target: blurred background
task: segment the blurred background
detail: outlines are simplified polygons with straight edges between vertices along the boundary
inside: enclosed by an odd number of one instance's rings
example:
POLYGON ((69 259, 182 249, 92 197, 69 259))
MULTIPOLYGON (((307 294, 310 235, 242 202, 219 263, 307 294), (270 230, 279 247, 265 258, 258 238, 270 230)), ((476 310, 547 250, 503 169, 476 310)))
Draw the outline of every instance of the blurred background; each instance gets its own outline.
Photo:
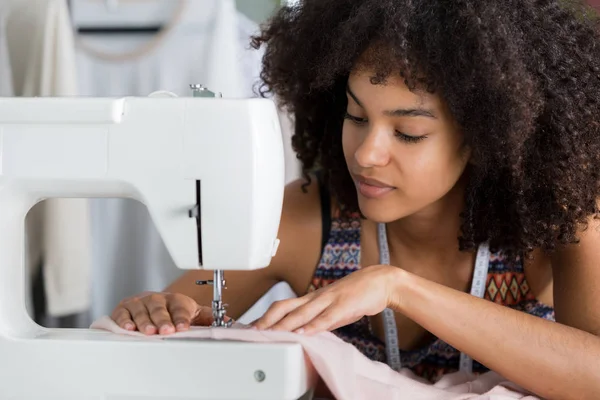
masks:
MULTIPOLYGON (((200 83, 226 97, 253 97, 259 80, 262 52, 249 48, 250 37, 257 32, 261 23, 287 1, 276 0, 1 0, 0 5, 0 96, 146 96, 158 90, 170 91, 179 96, 191 96, 189 84, 200 83)), ((79 328, 88 327, 92 320, 110 313, 120 300, 144 291, 161 291, 184 272, 176 268, 153 224, 145 206, 132 200, 118 199, 51 199, 38 204, 29 213, 26 223, 27 238, 28 296, 26 302, 30 315, 41 325, 49 327, 79 328)), ((286 161, 286 182, 299 177, 300 167, 291 150, 289 117, 283 110, 280 114, 283 131, 286 161)), ((280 285, 267 294, 246 317, 248 321, 261 315, 272 301, 294 295, 287 285, 280 285)))

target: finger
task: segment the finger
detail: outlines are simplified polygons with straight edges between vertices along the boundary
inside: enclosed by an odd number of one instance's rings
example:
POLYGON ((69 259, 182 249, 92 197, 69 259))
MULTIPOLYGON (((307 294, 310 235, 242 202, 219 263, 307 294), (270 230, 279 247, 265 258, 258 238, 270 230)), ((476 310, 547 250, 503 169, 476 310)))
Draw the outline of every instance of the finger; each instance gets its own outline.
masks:
MULTIPOLYGON (((214 320, 214 316, 211 307, 199 306, 197 311, 197 315, 192 318, 191 325, 200 326, 209 326, 213 324, 214 320)), ((234 320, 230 317, 226 315, 223 317, 223 321, 226 322, 232 321, 234 320)))
POLYGON ((140 300, 136 299, 129 302, 124 305, 128 310, 132 317, 134 322, 136 325, 138 330, 143 333, 148 335, 152 335, 156 333, 157 329, 155 325, 151 322, 149 314, 147 309, 144 303, 140 300))
POLYGON ((122 307, 118 307, 113 313, 111 317, 119 327, 131 331, 135 330, 136 326, 133 321, 130 312, 126 308, 122 307))
POLYGON ((265 330, 269 329, 283 318, 290 312, 303 305, 311 299, 306 296, 300 298, 278 301, 272 304, 272 305, 263 316, 254 323, 253 328, 260 330, 265 330))
POLYGON ((299 329, 299 333, 307 335, 312 335, 328 331, 334 330, 340 327, 347 325, 351 322, 349 319, 341 318, 343 311, 340 307, 334 306, 326 310, 311 321, 299 329))
POLYGON ((167 296, 167 307, 176 330, 181 331, 188 330, 197 313, 199 312, 201 307, 190 297, 179 294, 175 294, 167 296))
POLYGON ((304 326, 320 315, 325 310, 330 306, 331 302, 326 299, 328 298, 318 297, 297 308, 290 312, 278 322, 271 327, 271 330, 294 331, 304 326))
POLYGON ((167 308, 167 297, 163 294, 154 294, 144 299, 147 308, 152 322, 158 329, 158 333, 162 335, 175 333, 175 327, 171 318, 171 316, 167 308))
POLYGON ((203 326, 208 326, 212 324, 214 320, 211 307, 200 306, 197 312, 197 314, 192 321, 192 325, 203 326))

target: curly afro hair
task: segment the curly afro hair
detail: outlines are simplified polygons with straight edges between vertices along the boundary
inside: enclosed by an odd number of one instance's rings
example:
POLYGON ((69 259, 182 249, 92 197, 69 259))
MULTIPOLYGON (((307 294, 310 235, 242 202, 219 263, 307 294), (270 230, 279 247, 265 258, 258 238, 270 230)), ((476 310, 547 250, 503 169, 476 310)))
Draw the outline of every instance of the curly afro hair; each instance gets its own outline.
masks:
POLYGON ((295 131, 291 142, 302 164, 305 177, 317 167, 322 170, 336 200, 345 211, 358 212, 356 191, 346 166, 341 143, 343 118, 347 100, 345 93, 348 76, 359 60, 377 73, 372 79, 382 82, 391 74, 400 74, 410 89, 420 88, 441 95, 464 133, 466 143, 472 150, 474 165, 470 167, 459 244, 460 250, 473 251, 482 241, 489 241, 492 249, 501 250, 513 259, 530 253, 535 249, 551 250, 562 244, 576 243, 578 229, 586 229, 590 216, 597 216, 600 190, 600 40, 596 15, 582 2, 562 0, 303 0, 298 6, 281 8, 253 39, 253 48, 265 47, 261 80, 261 95, 273 94, 295 118, 295 131))

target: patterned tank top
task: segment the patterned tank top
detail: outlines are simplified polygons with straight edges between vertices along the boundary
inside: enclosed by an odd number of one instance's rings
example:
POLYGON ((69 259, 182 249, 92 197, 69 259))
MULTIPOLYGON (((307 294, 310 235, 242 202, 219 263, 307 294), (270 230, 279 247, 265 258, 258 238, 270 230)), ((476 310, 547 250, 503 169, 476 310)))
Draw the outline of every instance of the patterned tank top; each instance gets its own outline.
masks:
MULTIPOLYGON (((343 219, 338 215, 330 216, 328 194, 322 197, 323 232, 322 255, 307 292, 311 292, 334 282, 361 268, 360 262, 361 248, 360 243, 361 221, 358 214, 343 219)), ((484 299, 549 320, 554 320, 554 310, 536 300, 527 283, 521 262, 514 263, 510 266, 506 263, 501 252, 490 254, 484 299)), ((461 352, 439 339, 424 347, 409 351, 400 350, 401 365, 410 369, 416 374, 432 382, 439 380, 443 375, 458 371, 461 352)), ((375 336, 369 318, 365 317, 355 323, 338 329, 332 332, 342 339, 354 345, 359 351, 372 360, 386 363, 386 354, 385 343, 375 336)), ((478 374, 489 370, 484 366, 473 359, 473 373, 478 374)))

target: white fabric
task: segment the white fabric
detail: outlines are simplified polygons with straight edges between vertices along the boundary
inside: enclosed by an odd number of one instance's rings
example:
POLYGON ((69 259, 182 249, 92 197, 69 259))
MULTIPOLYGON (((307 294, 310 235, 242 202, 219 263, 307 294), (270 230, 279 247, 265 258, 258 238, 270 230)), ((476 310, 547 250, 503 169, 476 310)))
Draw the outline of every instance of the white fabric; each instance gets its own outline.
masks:
MULTIPOLYGON (((74 43, 67 2, 63 0, 4 0, 8 10, 6 21, 6 38, 11 67, 14 96, 71 96, 77 94, 77 85, 74 43)), ((36 205, 29 214, 26 223, 29 269, 33 274, 43 258, 47 304, 50 315, 59 316, 80 312, 89 307, 90 236, 89 225, 89 201, 84 199, 51 199, 36 205)))
MULTIPOLYGON (((157 90, 168 90, 180 96, 190 96, 189 83, 202 83, 214 91, 222 92, 224 97, 253 97, 253 87, 258 82, 261 65, 262 52, 249 49, 249 37, 258 31, 257 25, 235 10, 233 0, 187 1, 183 10, 162 36, 126 35, 101 35, 77 36, 77 61, 81 94, 88 96, 145 96, 157 90)), ((91 317, 95 319, 111 312, 117 303, 124 298, 146 290, 162 290, 183 273, 176 268, 150 218, 145 206, 129 200, 119 199, 92 200, 92 222, 94 242, 94 256, 91 317)))
POLYGON ((242 324, 251 324, 263 315, 267 310, 270 305, 277 301, 296 298, 297 296, 291 287, 287 282, 280 282, 275 285, 241 316, 237 321, 242 324))

